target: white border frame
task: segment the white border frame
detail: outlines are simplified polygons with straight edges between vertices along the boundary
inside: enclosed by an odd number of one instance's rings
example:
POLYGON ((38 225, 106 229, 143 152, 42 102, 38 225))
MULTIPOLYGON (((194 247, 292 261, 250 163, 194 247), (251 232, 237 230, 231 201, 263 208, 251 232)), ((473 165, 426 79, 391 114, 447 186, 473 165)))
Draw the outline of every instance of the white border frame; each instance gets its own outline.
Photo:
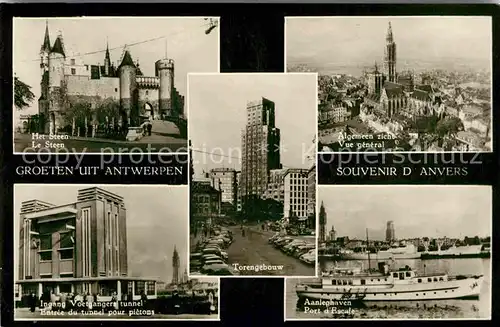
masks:
MULTIPOLYGON (((221 16, 137 16, 88 16, 66 17, 22 17, 18 16, 12 18, 12 38, 15 43, 15 26, 14 22, 17 20, 39 20, 43 19, 58 20, 80 20, 103 19, 127 19, 131 20, 138 19, 159 19, 159 18, 168 20, 183 19, 200 19, 204 18, 216 20, 217 22, 217 35, 218 51, 217 55, 218 59, 217 64, 217 71, 213 73, 220 73, 220 50, 221 46, 220 37, 220 28, 221 16)), ((12 124, 13 128, 12 133, 13 155, 29 155, 33 156, 40 155, 53 155, 57 156, 62 155, 76 155, 80 154, 91 155, 103 155, 108 153, 100 152, 72 152, 71 149, 66 148, 67 152, 58 153, 45 151, 41 152, 15 152, 15 120, 14 113, 17 110, 14 105, 14 82, 12 88, 12 124)), ((179 148, 176 152, 146 152, 141 150, 141 154, 162 155, 185 155, 189 150, 189 128, 187 128, 186 152, 178 152, 179 148)), ((129 151, 124 153, 120 152, 116 153, 109 153, 114 155, 131 155, 130 150, 134 148, 134 146, 122 145, 121 148, 127 148, 129 151)), ((187 121, 189 125, 189 116, 186 103, 183 105, 186 110, 187 121)), ((12 58, 15 58, 15 48, 13 45, 12 50, 12 58)), ((186 91, 185 102, 188 100, 188 91, 186 91)), ((14 62, 12 68, 13 78, 14 76, 14 62)), ((186 86, 188 82, 188 79, 186 75, 186 86)), ((120 144, 116 143, 117 147, 120 148, 120 144)), ((182 145, 180 149, 185 148, 182 145)))
MULTIPOLYGON (((316 175, 316 223, 315 239, 316 245, 316 259, 314 267, 314 276, 296 276, 274 275, 252 275, 218 276, 221 278, 233 279, 244 278, 282 278, 286 277, 291 278, 313 278, 318 276, 318 269, 319 265, 318 254, 318 213, 317 209, 318 205, 317 201, 318 197, 317 193, 318 187, 318 172, 317 161, 318 157, 317 148, 317 144, 315 144, 314 155, 314 163, 316 175)), ((309 76, 316 75, 315 119, 315 143, 318 139, 318 117, 317 113, 318 99, 317 95, 318 91, 318 73, 313 72, 299 73, 295 73, 263 72, 256 72, 254 73, 188 73, 187 82, 188 80, 187 94, 189 94, 189 82, 190 76, 206 76, 210 75, 217 76, 245 76, 268 75, 281 75, 285 76, 290 75, 305 75, 309 76)), ((190 276, 190 243, 187 249, 189 249, 187 261, 188 275, 189 278, 197 278, 201 279, 205 278, 209 278, 212 276, 202 275, 190 276)), ((189 233, 188 242, 190 242, 190 224, 191 214, 189 205, 188 210, 188 229, 189 233)), ((189 167, 188 172, 188 179, 191 175, 191 162, 190 151, 188 151, 188 162, 189 167)), ((190 115, 189 111, 190 109, 188 98, 187 111, 188 118, 190 115)), ((190 183, 188 183, 188 192, 190 195, 190 183)), ((188 131, 189 129, 189 120, 188 121, 188 131)))
MULTIPOLYGON (((208 318, 204 319, 200 318, 186 319, 154 318, 118 319, 102 317, 96 318, 84 318, 83 315, 80 319, 77 315, 74 319, 54 318, 40 318, 36 319, 22 318, 16 318, 15 298, 13 298, 14 309, 13 310, 13 321, 74 321, 161 321, 165 322, 174 321, 221 321, 221 314, 220 310, 221 304, 221 284, 220 277, 216 276, 209 276, 218 283, 218 299, 217 318, 208 318)), ((123 187, 142 188, 146 187, 155 188, 185 188, 185 185, 139 184, 71 184, 71 186, 87 188, 92 187, 99 187, 105 189, 108 187, 123 187)), ((70 186, 70 184, 65 184, 61 183, 55 184, 25 183, 13 183, 13 204, 16 205, 16 185, 31 186, 39 186, 44 185, 44 187, 70 186)), ((15 237, 13 239, 13 244, 14 256, 18 256, 18 248, 15 237)), ((15 287, 17 280, 18 274, 16 271, 18 267, 15 266, 13 276, 13 286, 15 287)), ((14 217, 13 224, 14 236, 16 233, 16 222, 19 222, 19 216, 14 217)), ((188 279, 198 279, 203 280, 195 276, 191 277, 188 275, 188 279)), ((189 202, 189 187, 186 191, 187 195, 187 199, 189 202)), ((187 245, 189 246, 189 235, 187 236, 187 245)), ((189 271, 189 260, 186 266, 189 271)), ((189 258, 189 248, 188 246, 187 252, 189 258)), ((14 289, 12 291, 14 295, 14 289)))
POLYGON ((323 151, 319 151, 319 139, 317 145, 317 154, 337 154, 341 153, 348 154, 395 154, 418 153, 430 154, 443 153, 493 153, 495 144, 494 140, 496 132, 494 129, 494 103, 493 90, 494 86, 493 82, 494 78, 493 63, 493 28, 494 28, 492 15, 455 16, 451 15, 431 16, 418 15, 412 16, 354 16, 345 15, 343 16, 285 16, 284 37, 284 68, 286 73, 297 74, 301 73, 287 72, 287 21, 292 19, 296 20, 305 19, 329 19, 344 18, 361 19, 359 20, 370 18, 408 18, 431 17, 436 18, 449 17, 460 18, 479 17, 488 18, 490 27, 489 33, 490 39, 490 110, 490 129, 491 133, 490 144, 490 151, 333 151, 329 152, 323 151))
MULTIPOLYGON (((487 188, 491 191, 489 196, 491 204, 489 217, 490 229, 490 246, 491 250, 490 263, 490 271, 489 286, 490 284, 489 304, 490 318, 426 318, 420 319, 416 318, 400 319, 390 318, 378 319, 368 318, 364 319, 356 318, 351 319, 330 317, 332 318, 287 318, 287 283, 288 279, 297 279, 290 277, 284 277, 284 291, 283 306, 284 310, 283 314, 284 322, 291 321, 322 321, 326 322, 339 321, 363 321, 367 322, 374 321, 452 321, 462 320, 473 321, 491 321, 493 317, 493 290, 492 286, 493 276, 493 222, 493 212, 494 208, 493 197, 493 185, 451 185, 431 184, 425 185, 405 184, 383 185, 354 185, 322 185, 316 189, 318 190, 324 188, 417 188, 421 187, 436 188, 487 188)), ((396 302, 408 302, 406 301, 393 301, 396 302)))

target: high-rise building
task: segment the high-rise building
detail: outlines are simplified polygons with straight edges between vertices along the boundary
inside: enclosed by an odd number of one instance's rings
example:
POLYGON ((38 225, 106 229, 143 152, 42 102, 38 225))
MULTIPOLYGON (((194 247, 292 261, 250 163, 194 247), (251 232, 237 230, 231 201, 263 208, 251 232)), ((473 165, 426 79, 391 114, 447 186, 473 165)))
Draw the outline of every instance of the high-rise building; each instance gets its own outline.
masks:
POLYGON ((391 242, 395 240, 396 239, 395 234, 394 222, 393 221, 389 221, 387 222, 386 235, 386 241, 391 242))
POLYGON ((246 202, 255 199, 259 199, 267 188, 269 178, 270 170, 281 168, 280 159, 280 131, 275 125, 275 103, 262 97, 260 100, 247 103, 247 113, 246 126, 242 133, 242 159, 240 187, 243 205, 244 207, 246 202))
POLYGON ((221 192, 221 197, 222 205, 229 204, 235 207, 237 199, 237 177, 236 170, 231 168, 215 168, 210 171, 209 175, 212 181, 212 186, 221 192))
POLYGON ((316 165, 314 165, 308 170, 307 183, 307 214, 315 223, 316 219, 316 165))
POLYGON ((236 189, 237 193, 237 200, 236 209, 239 213, 242 209, 242 201, 240 183, 241 185, 241 171, 237 171, 236 174, 236 179, 237 185, 236 189))
POLYGON ((285 199, 284 184, 284 177, 288 169, 274 169, 270 170, 269 177, 268 186, 262 197, 264 199, 271 199, 279 202, 283 204, 285 199))
POLYGON ((138 299, 143 291, 150 298, 156 296, 156 280, 128 276, 126 211, 124 201, 121 196, 97 187, 79 189, 76 202, 60 205, 56 205, 37 200, 26 201, 21 204, 19 244, 19 274, 17 283, 20 287, 20 296, 34 294, 39 298, 43 292, 66 293, 91 293, 100 294, 101 299, 111 298, 113 292, 120 298, 138 299))
POLYGON ((390 82, 397 83, 396 62, 396 44, 394 40, 391 23, 389 22, 386 38, 386 43, 384 60, 384 64, 385 74, 390 82))
POLYGON ((326 230, 327 216, 326 212, 323 201, 321 204, 319 215, 319 229, 318 242, 320 243, 324 243, 326 240, 326 230))
POLYGON ((291 217, 302 218, 308 218, 307 209, 307 203, 308 199, 307 195, 308 181, 308 169, 291 168, 286 171, 284 178, 284 204, 283 208, 284 212, 284 217, 291 218, 291 217))
POLYGON ((180 260, 179 255, 175 246, 174 245, 174 250, 172 260, 173 275, 172 276, 172 284, 177 285, 175 284, 179 284, 180 280, 179 272, 180 264, 180 260))

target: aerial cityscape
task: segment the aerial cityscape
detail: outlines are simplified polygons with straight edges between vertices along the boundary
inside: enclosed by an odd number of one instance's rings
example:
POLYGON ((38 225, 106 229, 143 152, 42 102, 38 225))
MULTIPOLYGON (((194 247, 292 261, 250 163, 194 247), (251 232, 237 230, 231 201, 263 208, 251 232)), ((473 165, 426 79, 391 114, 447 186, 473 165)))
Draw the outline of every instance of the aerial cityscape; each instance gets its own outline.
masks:
POLYGON ((229 74, 225 75, 190 75, 189 81, 190 95, 190 131, 192 170, 190 213, 190 276, 203 275, 265 275, 310 276, 315 275, 316 255, 316 225, 315 196, 316 174, 314 153, 316 74, 287 75, 271 74, 229 74), (292 242, 300 247, 300 251, 288 251, 285 245, 292 242), (299 117, 290 117, 287 112, 295 112, 299 117), (305 149, 313 150, 309 157, 300 157, 308 154, 305 149))
POLYGON ((491 62, 491 21, 489 17, 333 17, 329 18, 287 18, 287 72, 316 71, 320 74, 318 84, 318 150, 323 152, 350 151, 359 152, 369 150, 382 151, 419 151, 438 152, 447 151, 460 152, 475 151, 488 152, 492 151, 491 62), (474 51, 468 45, 467 39, 476 38, 474 51), (333 35, 335 27, 343 33, 333 35), (439 42, 448 34, 447 42, 439 42), (330 48, 323 44, 327 38, 330 48), (328 50, 331 55, 326 57, 328 50))
POLYGON ((79 185, 52 185, 26 184, 15 186, 16 226, 19 226, 15 259, 18 272, 15 282, 15 318, 21 320, 68 319, 218 319, 218 303, 219 285, 216 279, 201 281, 187 278, 187 260, 187 187, 105 185, 101 186, 79 185), (182 202, 186 205, 173 208, 173 204, 182 202), (146 209, 149 215, 138 220, 146 209))
POLYGON ((186 18, 182 19, 170 18, 84 19, 80 18, 64 19, 15 19, 15 33, 26 35, 39 35, 41 46, 36 53, 32 42, 22 37, 14 37, 15 113, 14 117, 15 133, 14 143, 16 152, 46 150, 53 152, 71 149, 80 152, 101 152, 106 149, 138 147, 149 152, 187 152, 187 116, 185 110, 185 83, 188 71, 218 71, 218 32, 204 33, 204 28, 218 24, 218 19, 186 18), (185 43, 178 41, 179 36, 173 36, 176 30, 178 35, 198 34, 185 43), (165 33, 161 29, 170 31, 170 36, 152 38, 151 33, 165 33), (204 53, 204 60, 193 60, 199 53, 204 53), (38 60, 25 59, 38 56, 38 60))
POLYGON ((355 187, 323 186, 318 188, 319 214, 318 250, 320 279, 287 279, 286 299, 287 317, 294 319, 318 318, 323 319, 381 318, 386 319, 407 318, 488 318, 491 314, 491 187, 443 186, 403 186, 379 187, 371 186, 355 187), (375 301, 391 301, 390 309, 385 311, 375 301), (426 311, 425 307, 433 307, 432 312, 426 311), (367 306, 360 306, 355 304, 363 303, 367 306))

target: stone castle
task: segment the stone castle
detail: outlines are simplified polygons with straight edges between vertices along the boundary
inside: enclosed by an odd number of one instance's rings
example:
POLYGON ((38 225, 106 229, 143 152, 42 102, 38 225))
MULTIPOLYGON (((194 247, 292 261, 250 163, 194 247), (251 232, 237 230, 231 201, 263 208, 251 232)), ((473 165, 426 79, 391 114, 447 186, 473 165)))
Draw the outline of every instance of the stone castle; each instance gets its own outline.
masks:
MULTIPOLYGON (((115 117, 109 117, 108 125, 111 120, 125 130, 130 127, 138 127, 146 120, 157 119, 177 121, 184 118, 184 96, 180 95, 174 85, 174 60, 166 58, 155 61, 155 76, 144 76, 139 67, 139 63, 133 61, 130 51, 125 49, 117 68, 110 59, 109 47, 105 48, 104 65, 90 65, 84 62, 77 57, 67 57, 62 35, 60 32, 54 43, 50 42, 49 31, 47 23, 43 43, 40 50, 41 86, 41 95, 38 101, 40 116, 44 117, 42 125, 43 132, 47 134, 56 134, 66 129, 70 124, 67 118, 68 113, 75 104, 83 102, 89 103, 92 111, 107 100, 119 103, 119 111, 115 122, 115 117)), ((96 121, 96 113, 88 118, 88 124, 98 125, 105 122, 96 121)))

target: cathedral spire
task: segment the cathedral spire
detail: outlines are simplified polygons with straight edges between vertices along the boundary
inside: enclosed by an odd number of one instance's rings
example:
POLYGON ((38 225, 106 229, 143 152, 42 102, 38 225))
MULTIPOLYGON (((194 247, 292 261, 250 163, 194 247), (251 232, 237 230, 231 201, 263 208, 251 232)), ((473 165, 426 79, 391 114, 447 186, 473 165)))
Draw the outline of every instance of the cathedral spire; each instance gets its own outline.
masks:
POLYGON ((389 22, 388 27, 386 38, 387 43, 388 42, 391 42, 392 44, 393 40, 393 34, 392 29, 391 22, 389 22))
POLYGON ((108 60, 110 64, 111 61, 110 58, 109 47, 108 38, 106 42, 106 47, 105 60, 108 60))
POLYGON ((108 40, 107 38, 106 45, 106 49, 104 63, 105 74, 106 76, 110 76, 111 74, 111 62, 109 50, 109 45, 108 40))
POLYGON ((48 24, 48 20, 46 20, 45 32, 44 39, 41 49, 41 52, 48 51, 46 52, 50 52, 51 48, 50 38, 49 35, 48 24))

